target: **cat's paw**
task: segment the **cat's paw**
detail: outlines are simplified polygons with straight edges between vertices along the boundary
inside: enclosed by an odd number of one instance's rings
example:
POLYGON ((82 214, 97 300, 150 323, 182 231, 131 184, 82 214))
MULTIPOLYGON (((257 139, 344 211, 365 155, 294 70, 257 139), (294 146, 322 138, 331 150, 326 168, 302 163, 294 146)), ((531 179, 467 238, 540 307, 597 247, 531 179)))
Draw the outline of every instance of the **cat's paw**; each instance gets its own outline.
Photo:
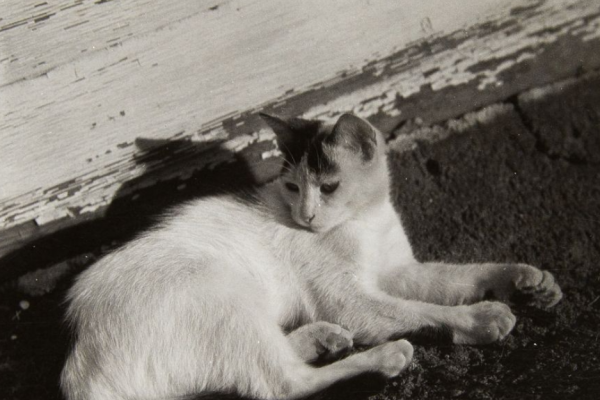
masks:
POLYGON ((306 361, 311 362, 316 360, 322 356, 334 358, 339 356, 344 352, 353 347, 353 338, 351 333, 338 325, 323 321, 319 321, 301 327, 289 335, 289 339, 299 355, 306 361))
POLYGON ((516 275, 513 282, 518 295, 524 295, 527 299, 527 303, 538 307, 545 308, 551 307, 557 304, 562 298, 562 292, 551 273, 526 264, 518 264, 516 275))
POLYGON ((453 331, 453 342, 459 344, 488 344, 503 339, 514 327, 516 319, 507 305, 499 302, 493 302, 486 301, 467 306, 457 306, 458 312, 452 325, 453 331))
POLYGON ((397 376, 409 365, 413 357, 413 346, 406 340, 398 340, 380 345, 368 351, 378 358, 378 363, 377 370, 384 375, 389 378, 397 376))

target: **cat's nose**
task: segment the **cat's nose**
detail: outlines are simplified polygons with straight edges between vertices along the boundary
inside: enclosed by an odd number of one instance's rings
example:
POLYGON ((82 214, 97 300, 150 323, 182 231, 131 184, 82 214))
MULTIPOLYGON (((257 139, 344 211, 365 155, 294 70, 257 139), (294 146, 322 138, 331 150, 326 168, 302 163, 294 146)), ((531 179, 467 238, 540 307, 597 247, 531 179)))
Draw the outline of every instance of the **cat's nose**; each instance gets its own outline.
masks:
POLYGON ((315 214, 311 215, 313 216, 307 216, 306 215, 305 220, 307 223, 311 223, 314 218, 315 218, 315 214))

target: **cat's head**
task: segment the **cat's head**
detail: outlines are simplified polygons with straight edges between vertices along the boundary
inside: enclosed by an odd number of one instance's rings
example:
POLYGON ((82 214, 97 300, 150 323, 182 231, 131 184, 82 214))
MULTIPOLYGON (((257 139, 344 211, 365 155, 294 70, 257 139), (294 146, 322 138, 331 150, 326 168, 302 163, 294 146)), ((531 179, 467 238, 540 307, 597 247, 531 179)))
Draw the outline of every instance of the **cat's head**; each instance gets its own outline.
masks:
POLYGON ((385 155, 385 145, 381 133, 363 119, 350 114, 343 114, 333 126, 326 126, 323 122, 296 118, 285 120, 264 114, 260 114, 276 134, 279 148, 284 155, 284 165, 278 182, 283 200, 289 208, 292 218, 296 224, 316 232, 325 232, 357 216, 370 206, 386 199, 388 195, 388 173, 385 155))

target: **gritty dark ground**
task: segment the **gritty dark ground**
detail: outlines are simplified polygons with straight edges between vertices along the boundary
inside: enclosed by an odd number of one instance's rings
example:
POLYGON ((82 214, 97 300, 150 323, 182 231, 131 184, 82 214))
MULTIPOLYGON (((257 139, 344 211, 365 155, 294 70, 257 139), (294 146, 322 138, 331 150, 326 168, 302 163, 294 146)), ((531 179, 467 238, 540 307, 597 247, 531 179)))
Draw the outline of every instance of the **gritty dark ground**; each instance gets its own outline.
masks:
MULTIPOLYGON (((316 397, 347 399, 591 399, 600 397, 600 278, 598 262, 600 258, 600 76, 590 75, 569 83, 562 82, 552 88, 509 99, 504 103, 441 126, 420 129, 417 138, 436 137, 441 140, 411 139, 412 128, 405 126, 398 134, 398 142, 392 143, 391 161, 395 200, 419 260, 436 260, 459 263, 485 261, 530 263, 553 272, 564 292, 564 301, 549 311, 514 305, 513 310, 519 319, 514 330, 503 342, 486 346, 459 346, 424 338, 417 344, 413 366, 397 379, 387 381, 375 376, 366 376, 339 384, 316 397)), ((47 265, 31 266, 28 270, 45 269, 25 275, 17 280, 0 284, 0 400, 59 399, 57 380, 68 346, 68 335, 62 323, 64 290, 69 286, 74 272, 83 268, 100 255, 102 248, 47 269, 47 265)))

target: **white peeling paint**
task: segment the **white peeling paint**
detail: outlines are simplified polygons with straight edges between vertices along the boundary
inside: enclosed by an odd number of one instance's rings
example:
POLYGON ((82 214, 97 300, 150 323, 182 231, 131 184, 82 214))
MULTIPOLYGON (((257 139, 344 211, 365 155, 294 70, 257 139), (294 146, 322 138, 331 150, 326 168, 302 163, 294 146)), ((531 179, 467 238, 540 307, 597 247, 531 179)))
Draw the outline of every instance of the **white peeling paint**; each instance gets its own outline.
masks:
MULTIPOLYGON (((483 91, 490 85, 503 85, 500 74, 504 71, 520 63, 536 57, 535 51, 540 51, 544 44, 554 43, 559 37, 570 33, 570 29, 577 27, 579 36, 599 32, 594 25, 579 27, 581 18, 590 13, 598 11, 598 7, 591 6, 589 2, 570 1, 566 3, 547 2, 543 12, 521 25, 522 31, 508 35, 504 30, 492 35, 470 39, 461 44, 457 49, 448 49, 421 60, 418 66, 399 73, 388 80, 362 89, 354 93, 339 97, 333 101, 313 107, 303 115, 307 118, 323 118, 330 121, 343 112, 353 112, 365 118, 373 110, 390 110, 394 108, 395 95, 404 98, 417 94, 424 85, 430 85, 435 92, 446 88, 472 82, 479 82, 478 89, 483 91), (486 70, 475 73, 468 70, 486 60, 500 59, 515 56, 503 62, 493 70, 486 70), (564 25, 559 31, 545 34, 540 38, 533 34, 538 31, 560 25, 564 25), (357 104, 357 99, 371 99, 385 92, 387 96, 383 100, 378 98, 366 104, 357 104), (439 67, 439 71, 425 78, 422 72, 434 69, 439 67)), ((496 22, 507 22, 511 17, 507 16, 496 22)))

